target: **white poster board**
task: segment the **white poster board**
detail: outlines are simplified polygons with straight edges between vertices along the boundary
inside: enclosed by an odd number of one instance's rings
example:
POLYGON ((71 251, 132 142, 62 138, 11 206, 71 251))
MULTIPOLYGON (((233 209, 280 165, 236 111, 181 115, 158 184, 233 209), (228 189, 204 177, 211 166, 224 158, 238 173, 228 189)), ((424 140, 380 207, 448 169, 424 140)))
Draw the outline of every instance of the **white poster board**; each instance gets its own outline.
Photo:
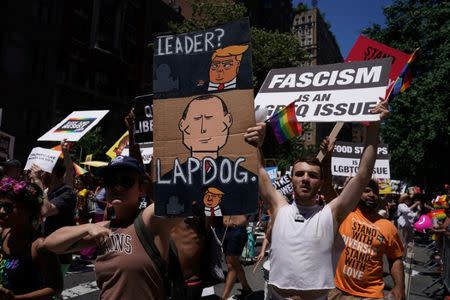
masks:
POLYGON ((60 151, 38 147, 34 147, 31 152, 26 163, 24 170, 28 170, 31 169, 32 165, 37 165, 41 169, 46 172, 51 173, 62 151, 60 151))
POLYGON ((380 98, 385 96, 391 62, 390 58, 376 60, 303 67, 297 68, 274 69, 269 72, 255 99, 255 110, 267 109, 269 117, 292 102, 296 100, 296 115, 299 122, 350 122, 373 121, 379 120, 379 115, 372 114, 370 110, 376 106, 380 98))
MULTIPOLYGON (((364 148, 364 144, 343 142, 336 142, 333 152, 331 161, 332 175, 341 176, 355 176, 358 171, 361 156, 364 148)), ((381 143, 378 147, 378 152, 373 173, 373 178, 380 179, 390 179, 390 172, 389 157, 387 145, 381 143)))
MULTIPOLYGON (((148 164, 151 162, 153 154, 153 142, 149 142, 147 143, 139 143, 140 150, 142 158, 144 164, 148 164)), ((122 150, 121 155, 124 156, 129 156, 129 145, 128 145, 122 150)))
POLYGON ((63 120, 55 126, 49 131, 39 138, 38 141, 61 141, 65 139, 69 141, 78 141, 98 123, 110 110, 92 110, 90 111, 74 111, 63 120))

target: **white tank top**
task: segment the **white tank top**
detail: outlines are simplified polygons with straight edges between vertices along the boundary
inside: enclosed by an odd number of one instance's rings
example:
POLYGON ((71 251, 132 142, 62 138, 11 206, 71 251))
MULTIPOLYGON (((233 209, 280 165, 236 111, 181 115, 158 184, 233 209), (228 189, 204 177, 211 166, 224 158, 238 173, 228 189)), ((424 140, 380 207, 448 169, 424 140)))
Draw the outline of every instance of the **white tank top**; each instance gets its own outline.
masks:
POLYGON ((311 290, 334 289, 334 275, 339 251, 334 245, 335 235, 333 225, 333 217, 330 207, 327 205, 323 208, 319 206, 310 207, 298 206, 295 203, 281 207, 277 213, 272 231, 269 283, 281 289, 298 290, 311 290))

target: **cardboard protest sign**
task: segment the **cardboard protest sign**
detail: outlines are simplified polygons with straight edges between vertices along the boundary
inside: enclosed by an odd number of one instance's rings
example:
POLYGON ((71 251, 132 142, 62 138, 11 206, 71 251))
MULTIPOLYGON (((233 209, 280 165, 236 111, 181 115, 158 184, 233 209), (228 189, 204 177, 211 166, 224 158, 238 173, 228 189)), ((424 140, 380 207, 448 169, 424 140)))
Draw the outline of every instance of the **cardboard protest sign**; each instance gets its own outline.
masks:
POLYGON ((392 59, 392 63, 391 68, 389 75, 389 81, 387 86, 386 95, 388 95, 393 87, 396 80, 405 65, 410 57, 410 55, 396 49, 387 46, 383 44, 376 41, 370 39, 362 35, 360 35, 351 50, 346 59, 346 62, 355 61, 365 61, 372 60, 389 57, 392 59))
MULTIPOLYGON (((364 145, 359 143, 340 142, 336 142, 332 156, 332 175, 343 176, 354 176, 358 171, 361 156, 364 149, 364 145)), ((390 174, 389 157, 387 145, 383 144, 379 144, 377 152, 377 157, 373 172, 373 178, 379 178, 390 179, 390 174)))
POLYGON ((32 149, 25 166, 23 170, 27 170, 31 169, 32 165, 37 165, 41 169, 46 172, 51 173, 58 159, 62 152, 60 151, 38 147, 32 149))
MULTIPOLYGON (((129 134, 127 130, 115 143, 106 153, 112 160, 119 155, 125 156, 129 156, 129 134)), ((139 143, 140 150, 143 161, 144 164, 148 164, 151 162, 153 154, 153 142, 147 143, 139 143)))
POLYGON ((92 110, 90 111, 74 111, 49 131, 39 138, 38 141, 61 141, 65 139, 68 141, 78 141, 98 123, 110 110, 92 110))
POLYGON ((269 72, 255 99, 255 109, 262 109, 267 108, 269 117, 296 100, 296 115, 299 122, 346 122, 375 121, 379 120, 379 115, 371 114, 370 110, 376 106, 380 97, 384 97, 390 68, 390 58, 380 60, 301 67, 297 68, 274 69, 269 72))
POLYGON ((257 211, 258 195, 257 164, 256 149, 244 141, 244 134, 247 128, 255 124, 253 97, 250 41, 248 18, 202 31, 177 35, 159 36, 154 40, 154 98, 153 102, 154 132, 154 183, 156 199, 156 214, 164 216, 184 216, 191 215, 193 211, 201 211, 210 216, 249 214, 257 211))
POLYGON ((292 184, 291 177, 290 175, 285 175, 277 179, 272 183, 273 185, 276 189, 278 191, 283 195, 289 198, 293 193, 293 188, 292 184))
POLYGON ((138 143, 153 142, 153 94, 146 95, 135 97, 134 113, 135 117, 135 123, 134 134, 135 142, 138 143))
POLYGON ((0 157, 4 160, 12 159, 13 158, 14 148, 15 137, 13 136, 0 131, 0 157))

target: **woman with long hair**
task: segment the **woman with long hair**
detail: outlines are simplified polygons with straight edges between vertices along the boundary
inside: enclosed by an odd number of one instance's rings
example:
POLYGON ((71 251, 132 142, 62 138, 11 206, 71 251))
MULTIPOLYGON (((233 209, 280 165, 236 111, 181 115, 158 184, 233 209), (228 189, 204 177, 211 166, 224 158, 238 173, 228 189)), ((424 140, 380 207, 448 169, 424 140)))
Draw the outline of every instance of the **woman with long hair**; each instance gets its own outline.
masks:
POLYGON ((63 280, 59 262, 56 255, 42 248, 43 239, 35 227, 40 217, 40 212, 42 204, 42 190, 35 184, 16 180, 6 176, 0 182, 0 234, 1 238, 0 249, 0 299, 50 299, 61 292, 63 287, 63 280))

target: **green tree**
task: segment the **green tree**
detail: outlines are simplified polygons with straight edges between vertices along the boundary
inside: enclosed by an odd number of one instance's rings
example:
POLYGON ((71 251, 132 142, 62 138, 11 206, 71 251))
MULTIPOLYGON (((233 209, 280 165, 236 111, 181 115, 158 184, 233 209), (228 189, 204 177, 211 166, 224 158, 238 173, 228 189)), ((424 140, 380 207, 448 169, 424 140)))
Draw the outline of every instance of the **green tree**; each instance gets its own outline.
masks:
POLYGON ((388 143, 392 157, 391 166, 394 177, 402 179, 407 179, 413 183, 422 185, 430 188, 442 185, 450 180, 450 151, 449 147, 450 123, 449 119, 450 113, 448 81, 450 77, 450 1, 396 0, 383 10, 386 17, 386 27, 375 25, 362 31, 368 36, 390 46, 410 53, 419 46, 421 50, 412 70, 414 79, 410 89, 397 97, 390 103, 392 114, 383 128, 382 135, 384 141, 388 143))
POLYGON ((107 146, 106 146, 103 138, 102 129, 99 125, 89 132, 81 139, 77 142, 75 144, 71 151, 73 160, 78 163, 83 162, 87 154, 93 154, 94 160, 100 160, 109 161, 109 158, 106 157, 105 153, 107 150, 107 146))

